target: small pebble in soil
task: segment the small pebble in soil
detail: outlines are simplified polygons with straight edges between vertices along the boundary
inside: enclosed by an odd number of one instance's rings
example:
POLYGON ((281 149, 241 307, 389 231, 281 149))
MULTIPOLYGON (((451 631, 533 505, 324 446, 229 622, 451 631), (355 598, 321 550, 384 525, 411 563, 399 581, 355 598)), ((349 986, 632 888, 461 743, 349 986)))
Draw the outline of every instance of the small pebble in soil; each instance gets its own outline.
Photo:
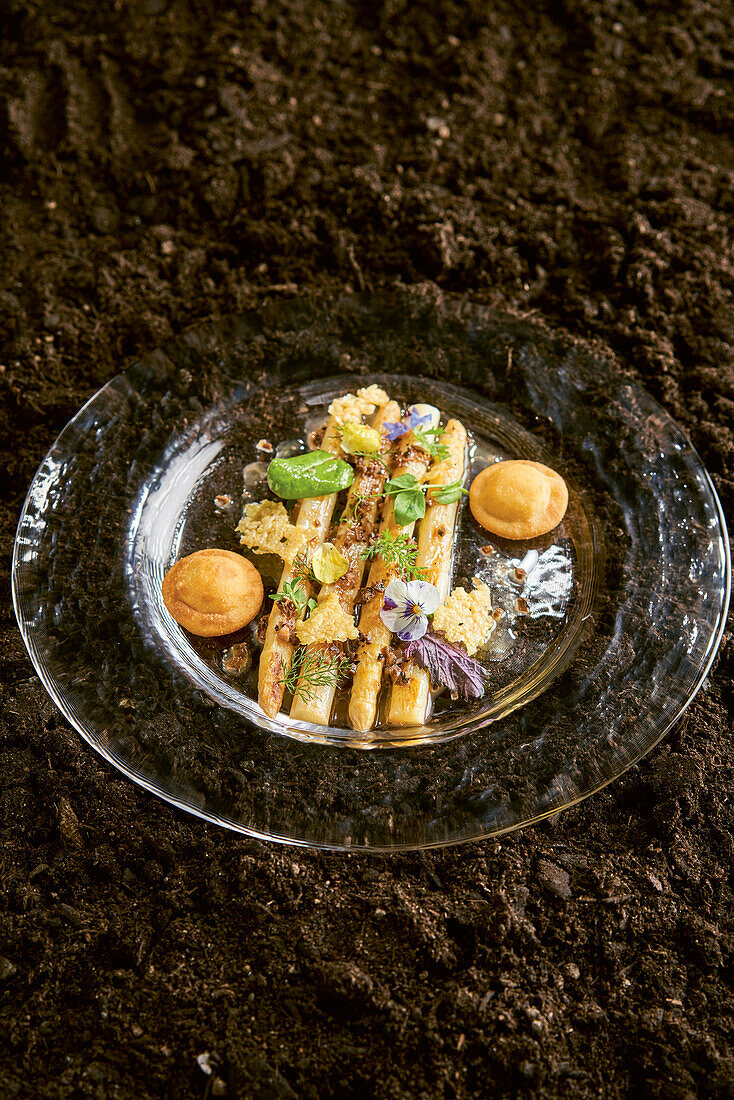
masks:
POLYGON ((571 897, 570 879, 568 873, 556 864, 548 860, 541 859, 538 864, 538 877, 542 885, 558 897, 566 900, 571 897))
POLYGON ((7 958, 0 956, 0 981, 6 981, 14 977, 17 972, 17 967, 7 958))
POLYGON ((218 1061, 216 1055, 212 1055, 209 1051, 204 1051, 196 1057, 196 1061, 202 1072, 208 1076, 212 1075, 214 1071, 214 1066, 218 1061))

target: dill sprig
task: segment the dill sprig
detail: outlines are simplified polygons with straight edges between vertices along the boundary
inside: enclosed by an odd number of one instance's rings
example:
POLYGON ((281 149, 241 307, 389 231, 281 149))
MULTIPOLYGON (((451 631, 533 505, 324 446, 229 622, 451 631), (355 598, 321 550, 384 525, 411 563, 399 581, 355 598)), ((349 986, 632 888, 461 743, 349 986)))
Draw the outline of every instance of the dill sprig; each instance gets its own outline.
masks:
POLYGON ((418 549, 411 539, 403 532, 393 535, 389 532, 380 533, 371 545, 361 551, 361 559, 380 557, 387 567, 394 566, 405 580, 423 579, 425 571, 416 565, 418 549))
POLYGON ((351 658, 335 655, 331 656, 319 649, 311 650, 307 647, 301 647, 296 652, 288 670, 281 656, 282 678, 277 682, 284 685, 285 690, 309 703, 314 697, 317 688, 332 685, 337 686, 341 680, 345 679, 351 667, 351 658))
POLYGON ((308 562, 307 556, 303 552, 299 552, 293 560, 292 571, 294 579, 301 581, 316 581, 315 575, 308 562))
POLYGON ((429 454, 432 460, 437 461, 443 461, 449 457, 449 450, 446 445, 436 442, 436 437, 442 433, 440 427, 420 427, 413 430, 413 435, 416 443, 429 454))
POLYGON ((388 462, 379 451, 375 451, 371 452, 362 450, 354 450, 348 453, 348 457, 353 458, 363 458, 371 461, 373 460, 378 462, 388 469, 388 462))

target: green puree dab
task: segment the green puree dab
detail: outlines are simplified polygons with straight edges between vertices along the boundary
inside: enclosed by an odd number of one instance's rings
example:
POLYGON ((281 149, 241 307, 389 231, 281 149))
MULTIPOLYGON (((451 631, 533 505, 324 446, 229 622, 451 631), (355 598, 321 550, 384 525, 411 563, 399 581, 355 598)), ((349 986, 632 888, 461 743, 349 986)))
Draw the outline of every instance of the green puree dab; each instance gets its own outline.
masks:
POLYGON ((272 460, 268 468, 267 477, 269 488, 282 499, 293 500, 324 496, 349 487, 354 479, 354 470, 350 464, 326 451, 316 450, 288 458, 277 458, 272 460))

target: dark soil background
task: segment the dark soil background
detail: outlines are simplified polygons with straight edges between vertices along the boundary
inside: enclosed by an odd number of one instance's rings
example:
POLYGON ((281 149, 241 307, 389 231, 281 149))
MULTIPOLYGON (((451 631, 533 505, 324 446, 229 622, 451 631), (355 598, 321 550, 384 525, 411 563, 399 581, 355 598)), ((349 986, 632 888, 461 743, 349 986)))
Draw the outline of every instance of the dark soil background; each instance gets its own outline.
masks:
MULTIPOLYGON (((551 3, 304 0, 217 6, 202 0, 116 0, 112 3, 4 0, 0 49, 1 246, 0 250, 2 585, 8 598, 10 547, 26 487, 54 436, 83 402, 120 368, 193 323, 301 292, 432 284, 596 341, 636 376, 690 432, 726 501, 734 487, 734 339, 732 235, 734 204, 734 12, 730 2, 579 0, 551 3)), ((717 667, 677 730, 642 764, 585 804, 522 834, 464 848, 391 858, 321 854, 248 842, 189 818, 131 786, 89 750, 46 698, 17 633, 8 600, 2 619, 0 734, 2 901, 0 924, 0 1091, 3 1097, 130 1098, 650 1097, 671 1100, 734 1096, 731 710, 734 648, 726 638, 717 667)))

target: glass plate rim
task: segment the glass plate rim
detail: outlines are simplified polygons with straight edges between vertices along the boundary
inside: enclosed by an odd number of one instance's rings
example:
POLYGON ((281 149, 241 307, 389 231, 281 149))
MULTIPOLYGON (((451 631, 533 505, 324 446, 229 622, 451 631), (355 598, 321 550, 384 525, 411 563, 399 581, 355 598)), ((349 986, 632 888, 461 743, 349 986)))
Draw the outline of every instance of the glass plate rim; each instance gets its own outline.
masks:
MULTIPOLYGON (((506 826, 463 836, 454 836, 413 843, 374 844, 342 843, 288 836, 230 820, 210 810, 199 808, 137 771, 110 749, 92 739, 81 721, 67 704, 44 665, 22 617, 19 570, 20 536, 33 494, 45 464, 66 434, 70 433, 92 404, 151 355, 185 343, 200 351, 199 340, 217 338, 223 324, 261 313, 269 308, 268 303, 259 308, 195 325, 155 348, 114 376, 92 394, 55 436, 39 465, 28 488, 19 517, 13 546, 11 584, 13 606, 20 633, 32 663, 45 689, 64 716, 93 750, 134 783, 180 810, 244 836, 286 845, 332 851, 356 851, 383 854, 442 848, 508 834, 572 807, 599 792, 626 772, 660 743, 687 710, 702 688, 716 659, 726 626, 731 597, 732 557, 725 513, 712 478, 687 432, 643 386, 636 382, 630 383, 661 416, 682 434, 712 499, 720 532, 724 558, 724 590, 715 631, 711 632, 706 658, 686 699, 657 731, 655 739, 642 747, 619 771, 561 806, 554 806, 506 826)), ((463 308, 489 314, 495 320, 519 321, 512 314, 488 309, 480 304, 449 301, 432 304, 459 307, 457 311, 447 313, 448 318, 466 320, 463 308)), ((300 307, 324 306, 325 298, 304 295, 295 300, 300 307)), ((539 326, 544 335, 551 335, 542 321, 539 326)))

